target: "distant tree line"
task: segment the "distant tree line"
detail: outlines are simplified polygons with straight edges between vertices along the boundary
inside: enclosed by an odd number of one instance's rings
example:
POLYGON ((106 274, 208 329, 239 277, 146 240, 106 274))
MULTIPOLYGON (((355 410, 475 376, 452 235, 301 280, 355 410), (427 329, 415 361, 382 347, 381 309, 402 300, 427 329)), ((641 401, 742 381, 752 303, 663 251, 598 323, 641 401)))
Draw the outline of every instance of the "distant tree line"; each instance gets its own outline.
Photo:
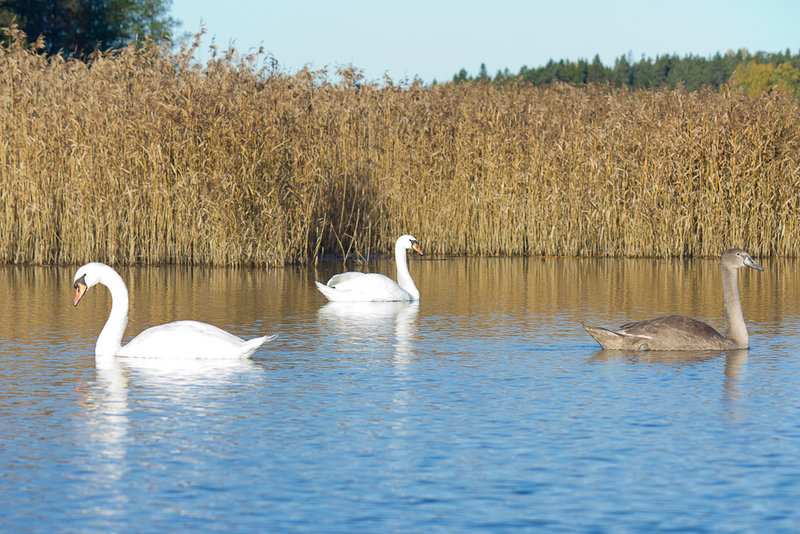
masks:
POLYGON ((724 54, 718 53, 709 58, 691 55, 683 57, 672 55, 658 56, 654 59, 642 57, 639 61, 634 61, 630 55, 617 58, 612 68, 603 64, 597 54, 591 62, 584 59, 574 61, 562 60, 558 61, 550 60, 546 65, 536 68, 522 67, 516 75, 506 69, 491 77, 487 71, 485 64, 481 64, 478 74, 471 77, 464 68, 452 78, 454 83, 469 80, 480 80, 500 84, 519 81, 540 85, 562 82, 577 85, 585 85, 591 83, 606 83, 618 87, 641 88, 665 87, 670 89, 682 84, 689 92, 705 87, 718 88, 733 78, 734 82, 744 87, 747 94, 756 94, 763 91, 781 90, 793 93, 800 98, 800 53, 793 55, 789 49, 782 53, 750 53, 745 49, 724 54))

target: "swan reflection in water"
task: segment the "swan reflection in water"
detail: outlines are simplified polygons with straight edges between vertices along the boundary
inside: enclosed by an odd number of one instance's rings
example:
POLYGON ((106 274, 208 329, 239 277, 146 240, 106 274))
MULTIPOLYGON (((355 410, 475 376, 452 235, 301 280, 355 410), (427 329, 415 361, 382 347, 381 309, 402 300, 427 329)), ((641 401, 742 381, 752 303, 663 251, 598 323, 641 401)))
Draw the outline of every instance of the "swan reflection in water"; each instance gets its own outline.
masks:
POLYGON ((233 360, 229 359, 207 360, 148 358, 135 358, 117 357, 119 365, 129 373, 136 384, 168 388, 178 386, 216 386, 235 381, 243 374, 264 370, 263 366, 257 361, 249 359, 233 360))
MULTIPOLYGON (((91 487, 99 491, 120 492, 108 501, 113 510, 101 510, 108 517, 125 512, 124 501, 127 497, 118 489, 125 486, 118 483, 128 472, 128 450, 133 438, 129 435, 130 419, 129 394, 132 388, 147 388, 147 398, 157 403, 178 401, 185 407, 201 405, 206 407, 216 402, 215 396, 226 384, 239 382, 243 373, 251 377, 254 371, 266 371, 260 363, 252 360, 188 360, 151 358, 117 358, 96 366, 96 379, 90 382, 82 403, 86 423, 80 426, 87 434, 86 442, 90 444, 89 458, 86 467, 92 482, 91 487)), ((138 410, 147 409, 138 398, 138 410)), ((94 503, 91 510, 95 514, 99 513, 94 503)))
POLYGON ((335 333, 338 340, 350 344, 371 346, 394 339, 394 358, 396 363, 407 363, 414 355, 411 341, 416 331, 416 320, 419 310, 419 302, 329 302, 318 309, 319 323, 325 331, 335 333))
POLYGON ((621 362, 633 364, 647 364, 680 365, 691 364, 716 360, 723 354, 725 358, 724 374, 725 378, 724 385, 724 400, 731 401, 741 400, 741 394, 739 390, 739 386, 742 380, 742 373, 748 360, 749 349, 734 349, 725 351, 619 351, 601 350, 591 357, 590 361, 621 362))
POLYGON ((128 496, 120 489, 125 487, 120 483, 128 474, 130 468, 127 461, 128 446, 130 441, 129 433, 128 378, 119 365, 108 364, 97 368, 95 381, 89 384, 82 403, 84 409, 85 423, 79 426, 87 436, 81 442, 88 444, 84 467, 88 481, 87 492, 80 501, 85 503, 86 513, 102 517, 111 522, 125 514, 128 506, 128 496), (94 498, 103 495, 102 499, 94 498))
MULTIPOLYGON (((411 378, 413 366, 408 366, 416 357, 414 342, 419 306, 418 302, 330 302, 318 309, 318 320, 324 331, 334 334, 337 344, 351 344, 356 347, 379 347, 393 340, 391 358, 391 374, 396 381, 405 382, 411 378)), ((392 387, 392 404, 398 412, 391 427, 396 435, 403 435, 402 430, 411 398, 414 394, 414 389, 407 387, 392 387)), ((393 443, 389 450, 403 449, 406 441, 401 438, 399 443, 393 443)), ((379 358, 384 352, 374 351, 379 358)), ((401 455, 404 459, 408 455, 401 455)))

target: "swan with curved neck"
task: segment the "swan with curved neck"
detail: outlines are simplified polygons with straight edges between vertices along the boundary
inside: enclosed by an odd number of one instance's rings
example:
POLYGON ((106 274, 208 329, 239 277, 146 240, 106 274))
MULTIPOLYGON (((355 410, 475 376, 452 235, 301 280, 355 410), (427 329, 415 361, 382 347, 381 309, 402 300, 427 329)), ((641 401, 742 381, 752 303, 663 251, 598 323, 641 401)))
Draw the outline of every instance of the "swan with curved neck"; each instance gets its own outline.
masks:
POLYGON ((397 270, 397 283, 384 275, 375 273, 347 272, 335 275, 324 285, 317 281, 315 283, 320 292, 330 301, 358 302, 373 301, 417 301, 421 298, 408 269, 406 250, 413 250, 420 254, 424 254, 416 239, 410 235, 403 235, 397 239, 395 246, 395 259, 397 270))
POLYGON ((148 328, 125 345, 120 345, 128 321, 129 301, 128 289, 119 274, 113 268, 101 263, 88 263, 79 268, 74 277, 74 287, 76 291, 73 303, 76 307, 89 288, 99 283, 109 289, 112 299, 111 312, 96 342, 95 353, 97 362, 109 360, 115 356, 149 358, 224 359, 240 359, 249 358, 264 342, 274 339, 276 335, 259 337, 246 341, 215 326, 195 321, 178 321, 148 328))
POLYGON ((724 335, 705 323, 685 316, 675 315, 626 324, 616 330, 582 325, 586 330, 604 349, 619 350, 714 350, 745 349, 749 347, 749 337, 743 316, 738 287, 737 273, 739 268, 747 267, 762 271, 764 269, 754 261, 747 252, 741 249, 728 249, 721 258, 722 283, 724 310, 727 321, 727 328, 724 335))

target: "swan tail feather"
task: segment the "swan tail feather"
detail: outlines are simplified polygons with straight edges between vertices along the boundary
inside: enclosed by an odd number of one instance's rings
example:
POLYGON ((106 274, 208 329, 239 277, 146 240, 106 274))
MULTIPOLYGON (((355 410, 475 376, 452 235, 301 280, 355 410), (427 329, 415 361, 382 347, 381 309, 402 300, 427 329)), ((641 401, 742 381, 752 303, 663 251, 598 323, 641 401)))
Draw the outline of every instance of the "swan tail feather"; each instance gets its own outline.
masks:
POLYGON ((330 301, 335 301, 335 290, 332 288, 317 281, 314 281, 319 291, 330 301))
POLYGON ((589 326, 581 322, 582 326, 592 338, 600 344, 603 349, 610 350, 648 350, 647 337, 615 332, 601 327, 589 326))
POLYGON ((274 339, 277 337, 277 334, 273 334, 247 340, 242 346, 241 358, 245 359, 250 358, 259 347, 265 343, 274 339))

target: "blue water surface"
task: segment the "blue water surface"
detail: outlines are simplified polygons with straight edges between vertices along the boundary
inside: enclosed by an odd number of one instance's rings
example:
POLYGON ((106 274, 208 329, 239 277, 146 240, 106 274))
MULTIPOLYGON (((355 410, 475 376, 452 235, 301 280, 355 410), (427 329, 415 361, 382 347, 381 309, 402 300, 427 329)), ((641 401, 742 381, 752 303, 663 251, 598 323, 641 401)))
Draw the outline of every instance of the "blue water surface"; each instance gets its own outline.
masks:
MULTIPOLYGON (((671 294, 634 305, 619 291, 573 283, 573 278, 605 280, 608 267, 575 259, 411 262, 423 299, 419 304, 327 305, 312 284, 341 268, 340 264, 270 273, 166 268, 127 269, 133 306, 127 339, 149 324, 190 317, 215 323, 243 337, 276 332, 281 336, 258 350, 253 361, 176 366, 123 359, 111 370, 94 367, 93 345, 110 302, 99 287, 87 296, 87 309, 71 307, 71 268, 2 268, 0 275, 12 296, 0 319, 0 508, 0 532, 797 532, 800 528, 800 358, 797 308, 777 303, 768 278, 743 277, 741 287, 753 345, 749 351, 651 354, 603 352, 579 327, 583 319, 605 324, 625 319, 625 307, 647 315, 688 302, 671 294), (165 290, 192 296, 166 305, 136 305, 165 290)), ((673 280, 672 269, 641 259, 642 281, 620 277, 643 288, 673 280)), ((690 310, 718 326, 722 324, 718 295, 690 310)), ((698 260, 688 272, 706 269, 713 284, 716 266, 698 260)), ((375 270, 391 273, 391 263, 377 262, 375 270)))

